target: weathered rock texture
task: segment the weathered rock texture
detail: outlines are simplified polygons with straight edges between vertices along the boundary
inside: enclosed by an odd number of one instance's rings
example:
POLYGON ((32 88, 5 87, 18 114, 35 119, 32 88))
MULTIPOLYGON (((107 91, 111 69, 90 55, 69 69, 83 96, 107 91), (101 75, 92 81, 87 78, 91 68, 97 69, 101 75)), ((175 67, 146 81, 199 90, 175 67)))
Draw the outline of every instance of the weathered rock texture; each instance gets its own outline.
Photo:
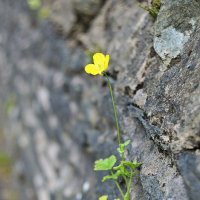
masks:
POLYGON ((132 200, 194 200, 199 199, 200 179, 200 90, 199 82, 200 78, 200 2, 196 0, 161 0, 161 8, 155 23, 147 12, 138 7, 138 1, 132 0, 84 1, 73 0, 67 1, 57 0, 52 3, 48 1, 44 1, 52 11, 49 19, 41 22, 36 20, 35 13, 29 11, 24 0, 13 1, 0 1, 0 81, 1 87, 0 94, 2 105, 16 99, 8 113, 8 121, 4 128, 9 136, 16 161, 14 168, 19 177, 22 199, 33 199, 44 200, 48 199, 89 200, 95 200, 100 195, 108 193, 111 200, 119 195, 115 187, 109 182, 101 185, 102 174, 93 173, 93 163, 95 159, 102 158, 116 152, 117 143, 116 138, 116 132, 108 90, 102 77, 92 77, 84 73, 83 66, 90 61, 84 50, 96 51, 100 50, 110 54, 111 58, 108 72, 113 85, 120 121, 123 139, 131 139, 131 144, 128 149, 126 157, 130 160, 136 159, 143 163, 139 174, 133 181, 132 200), (65 8, 70 11, 65 12, 65 8))

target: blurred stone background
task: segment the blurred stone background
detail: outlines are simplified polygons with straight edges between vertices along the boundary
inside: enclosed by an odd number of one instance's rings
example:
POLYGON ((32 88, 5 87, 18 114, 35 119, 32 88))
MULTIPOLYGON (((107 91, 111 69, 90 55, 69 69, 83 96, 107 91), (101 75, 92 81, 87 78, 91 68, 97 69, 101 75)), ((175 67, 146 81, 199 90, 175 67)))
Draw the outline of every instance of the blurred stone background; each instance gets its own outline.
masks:
POLYGON ((95 77, 85 74, 84 69, 85 64, 91 62, 91 53, 99 51, 110 54, 111 58, 108 73, 114 89, 119 116, 123 140, 131 139, 131 144, 128 149, 126 155, 129 160, 137 160, 143 163, 139 175, 133 179, 132 200, 199 200, 200 178, 200 95, 200 2, 196 0, 161 0, 161 6, 156 20, 138 5, 147 1, 125 0, 43 0, 39 6, 31 6, 31 0, 0 0, 0 200, 96 200, 100 195, 109 194, 109 200, 113 199, 119 195, 112 182, 101 183, 102 173, 93 173, 93 161, 116 153, 117 143, 116 132, 109 92, 103 77, 95 77))

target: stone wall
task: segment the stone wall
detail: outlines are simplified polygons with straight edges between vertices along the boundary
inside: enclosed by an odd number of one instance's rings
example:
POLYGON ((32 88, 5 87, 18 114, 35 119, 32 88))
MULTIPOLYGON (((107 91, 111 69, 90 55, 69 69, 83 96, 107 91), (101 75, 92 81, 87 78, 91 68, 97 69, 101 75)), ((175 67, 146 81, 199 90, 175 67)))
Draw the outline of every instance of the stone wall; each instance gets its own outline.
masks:
POLYGON ((83 66, 90 61, 85 51, 101 51, 110 54, 111 58, 108 73, 113 86, 119 116, 123 140, 130 139, 131 143, 126 154, 127 159, 143 162, 139 175, 133 181, 132 200, 166 200, 198 200, 200 184, 200 88, 199 84, 200 76, 200 22, 200 2, 196 0, 161 0, 161 8, 157 17, 156 21, 144 10, 140 8, 137 0, 100 0, 96 1, 90 0, 81 1, 77 0, 68 0, 44 1, 44 5, 50 10, 50 16, 45 20, 37 20, 37 12, 29 10, 25 0, 9 0, 0 2, 0 91, 1 105, 9 105, 6 116, 7 122, 3 127, 9 140, 8 144, 15 160, 14 171, 18 178, 21 199, 28 200, 64 199, 73 200, 94 200, 103 194, 109 194, 109 198, 113 199, 119 195, 112 182, 101 183, 102 173, 93 173, 93 164, 94 160, 116 153, 117 142, 116 132, 109 92, 103 77, 93 77, 84 73, 83 66))

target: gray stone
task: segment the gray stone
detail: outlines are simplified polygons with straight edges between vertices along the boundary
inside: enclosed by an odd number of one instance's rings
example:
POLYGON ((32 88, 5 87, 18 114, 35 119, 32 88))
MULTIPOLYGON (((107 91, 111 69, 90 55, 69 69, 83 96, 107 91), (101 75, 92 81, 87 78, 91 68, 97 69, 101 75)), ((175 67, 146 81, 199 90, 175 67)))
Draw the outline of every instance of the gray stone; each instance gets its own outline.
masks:
POLYGON ((177 163, 178 165, 178 167, 182 175, 185 182, 186 186, 188 190, 189 199, 198 199, 199 197, 200 178, 200 173, 199 169, 200 165, 200 154, 198 149, 196 152, 186 152, 181 155, 180 156, 177 163))
POLYGON ((76 20, 76 16, 73 10, 72 1, 70 0, 67 1, 63 0, 58 0, 54 1, 50 0, 44 0, 44 5, 50 10, 50 14, 48 18, 55 26, 57 30, 65 33, 66 34, 70 33, 74 24, 76 20))

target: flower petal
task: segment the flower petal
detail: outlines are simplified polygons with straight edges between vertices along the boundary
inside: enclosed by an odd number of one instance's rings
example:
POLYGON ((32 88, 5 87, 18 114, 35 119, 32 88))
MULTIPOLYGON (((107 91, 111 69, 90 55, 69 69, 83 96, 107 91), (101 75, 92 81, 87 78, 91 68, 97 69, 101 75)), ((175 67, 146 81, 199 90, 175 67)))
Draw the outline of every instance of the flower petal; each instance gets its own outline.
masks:
POLYGON ((90 74, 95 75, 99 74, 99 69, 97 68, 98 67, 93 64, 89 64, 85 66, 85 69, 86 73, 90 74))
POLYGON ((110 57, 108 54, 105 56, 104 69, 105 71, 108 67, 108 65, 110 57))
POLYGON ((100 67, 98 68, 103 68, 105 60, 105 55, 101 53, 95 53, 93 56, 93 60, 95 65, 98 66, 100 67))

